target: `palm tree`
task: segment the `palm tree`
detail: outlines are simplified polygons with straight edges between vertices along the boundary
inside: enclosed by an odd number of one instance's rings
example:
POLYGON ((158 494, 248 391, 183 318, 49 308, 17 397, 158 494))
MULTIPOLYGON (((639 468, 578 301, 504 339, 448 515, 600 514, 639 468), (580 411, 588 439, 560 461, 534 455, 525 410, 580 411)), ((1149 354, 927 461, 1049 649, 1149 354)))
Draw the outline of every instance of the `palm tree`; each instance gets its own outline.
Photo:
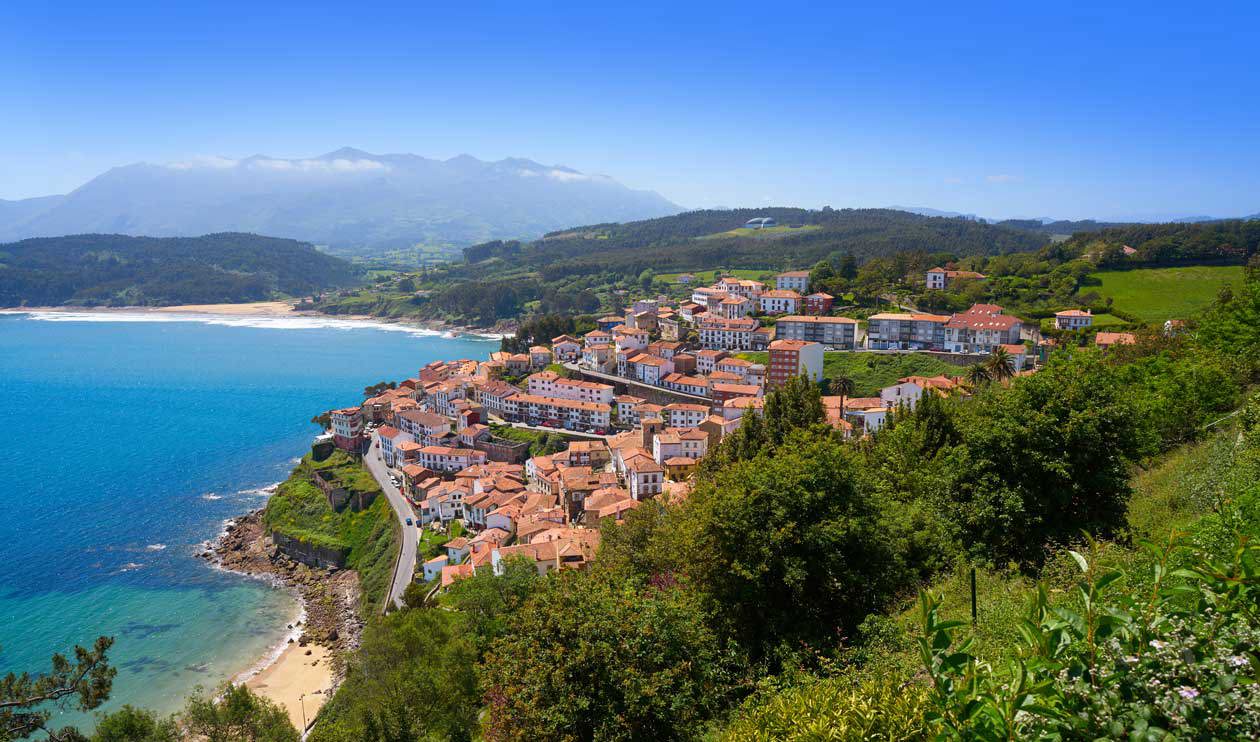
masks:
POLYGON ((969 387, 974 390, 988 383, 992 380, 989 369, 979 362, 968 367, 966 375, 966 381, 969 387))
POLYGON ((1015 375, 1014 359, 1005 348, 998 346, 984 365, 991 379, 1000 382, 1010 379, 1015 375))
POLYGON ((849 377, 841 375, 829 380, 828 388, 832 396, 839 396, 841 399, 840 407, 841 411, 841 419, 844 419, 844 404, 846 397, 851 397, 855 391, 855 383, 853 379, 849 377))

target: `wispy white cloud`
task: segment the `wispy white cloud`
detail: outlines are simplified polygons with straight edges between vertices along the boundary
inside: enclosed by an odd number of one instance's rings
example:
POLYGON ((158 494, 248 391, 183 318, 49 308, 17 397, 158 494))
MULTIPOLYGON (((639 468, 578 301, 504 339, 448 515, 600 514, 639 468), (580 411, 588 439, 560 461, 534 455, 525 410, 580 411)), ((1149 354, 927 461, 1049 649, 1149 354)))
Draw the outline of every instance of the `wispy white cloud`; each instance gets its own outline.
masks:
POLYGON ((296 160, 262 159, 249 161, 248 166, 253 169, 279 171, 306 172, 354 172, 385 171, 389 169, 388 165, 378 161, 362 159, 352 160, 339 158, 331 160, 296 160))
POLYGON ((208 169, 230 169, 238 166, 239 161, 233 159, 215 156, 197 156, 185 161, 170 163, 166 166, 171 169, 184 170, 201 168, 208 169))
POLYGON ((373 160, 359 159, 345 159, 321 160, 307 159, 301 160, 261 159, 241 160, 210 156, 198 156, 179 162, 169 163, 167 167, 178 170, 205 169, 225 170, 244 166, 249 169, 282 172, 309 173, 350 173, 357 172, 386 171, 391 168, 388 164, 373 160))
POLYGON ((1022 181, 1022 177, 1010 174, 994 174, 990 175, 986 175, 985 178, 986 182, 996 184, 1005 184, 1014 183, 1022 181))
POLYGON ((587 182, 599 180, 607 180, 606 176, 591 175, 565 170, 555 169, 543 170, 545 171, 522 169, 517 172, 522 177, 547 177, 562 182, 587 182))

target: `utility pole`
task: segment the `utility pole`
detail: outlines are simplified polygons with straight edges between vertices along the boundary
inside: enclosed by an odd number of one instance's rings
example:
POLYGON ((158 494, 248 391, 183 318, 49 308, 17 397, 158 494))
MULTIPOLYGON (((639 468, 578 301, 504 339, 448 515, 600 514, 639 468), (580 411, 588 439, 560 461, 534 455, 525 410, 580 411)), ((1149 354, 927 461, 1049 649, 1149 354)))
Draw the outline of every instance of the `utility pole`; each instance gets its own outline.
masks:
POLYGON ((977 622, 977 591, 976 570, 973 566, 970 571, 971 614, 972 623, 974 628, 977 622))

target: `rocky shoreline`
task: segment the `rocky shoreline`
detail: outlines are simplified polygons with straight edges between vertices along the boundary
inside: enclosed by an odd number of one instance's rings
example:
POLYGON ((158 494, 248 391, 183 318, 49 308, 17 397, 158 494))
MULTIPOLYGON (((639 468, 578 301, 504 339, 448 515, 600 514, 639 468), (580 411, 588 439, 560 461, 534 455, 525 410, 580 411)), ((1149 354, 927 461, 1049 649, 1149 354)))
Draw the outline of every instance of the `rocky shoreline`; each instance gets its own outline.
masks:
POLYGON ((301 629, 300 635, 288 641, 301 647, 316 644, 327 648, 333 658, 334 675, 339 682, 344 669, 342 657, 358 648, 364 624, 359 614, 361 590, 357 573, 352 570, 315 568, 296 562, 279 551, 264 528, 261 509, 230 521, 226 524, 224 533, 200 553, 199 557, 225 570, 271 580, 294 591, 304 607, 305 620, 289 626, 291 630, 301 629))

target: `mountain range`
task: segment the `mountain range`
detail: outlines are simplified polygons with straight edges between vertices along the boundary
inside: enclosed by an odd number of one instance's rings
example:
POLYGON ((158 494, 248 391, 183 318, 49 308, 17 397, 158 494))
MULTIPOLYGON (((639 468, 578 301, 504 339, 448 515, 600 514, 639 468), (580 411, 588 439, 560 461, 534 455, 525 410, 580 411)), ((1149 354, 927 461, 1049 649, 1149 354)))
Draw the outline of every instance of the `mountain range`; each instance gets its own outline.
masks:
POLYGON ((514 157, 489 163, 465 154, 442 161, 411 154, 376 155, 348 147, 310 159, 282 159, 258 155, 242 159, 210 157, 165 164, 139 163, 110 169, 69 194, 0 202, 0 241, 81 233, 112 233, 154 236, 185 236, 219 232, 249 232, 296 239, 336 248, 374 250, 421 244, 459 246, 492 239, 531 238, 576 224, 631 221, 677 213, 683 209, 654 192, 631 189, 608 177, 514 157))

